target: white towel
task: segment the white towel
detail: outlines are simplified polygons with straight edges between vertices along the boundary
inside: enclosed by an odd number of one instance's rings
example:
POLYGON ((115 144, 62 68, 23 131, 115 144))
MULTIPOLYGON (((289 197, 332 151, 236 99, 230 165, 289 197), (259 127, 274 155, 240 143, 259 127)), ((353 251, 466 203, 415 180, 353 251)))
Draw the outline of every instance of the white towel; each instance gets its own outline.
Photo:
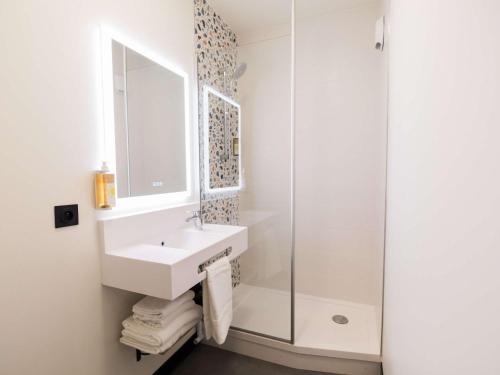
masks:
POLYGON ((232 289, 231 266, 226 256, 206 268, 207 277, 203 282, 203 308, 205 331, 206 339, 213 337, 218 344, 224 343, 232 320, 232 289))
POLYGON ((196 305, 195 306, 171 320, 165 327, 157 328, 148 327, 138 323, 131 317, 127 318, 122 324, 125 329, 122 331, 122 335, 150 346, 163 347, 172 341, 172 337, 176 335, 179 330, 186 325, 192 322, 198 322, 201 318, 202 314, 202 310, 200 306, 196 305))
POLYGON ((160 318, 158 316, 154 316, 139 314, 133 314, 133 318, 136 322, 140 324, 148 327, 159 328, 164 327, 170 323, 172 319, 190 309, 196 304, 192 299, 183 303, 175 308, 165 316, 160 318))
POLYGON ((119 341, 124 344, 140 350, 145 353, 158 354, 163 353, 171 347, 185 334, 199 322, 199 318, 190 322, 183 326, 171 336, 170 340, 166 341, 164 345, 160 346, 152 346, 143 342, 137 340, 133 338, 126 336, 121 337, 119 341))
POLYGON ((194 292, 190 290, 172 301, 157 298, 149 296, 145 297, 133 306, 132 310, 134 314, 151 317, 151 319, 155 319, 160 320, 166 317, 173 311, 185 302, 194 299, 194 292))

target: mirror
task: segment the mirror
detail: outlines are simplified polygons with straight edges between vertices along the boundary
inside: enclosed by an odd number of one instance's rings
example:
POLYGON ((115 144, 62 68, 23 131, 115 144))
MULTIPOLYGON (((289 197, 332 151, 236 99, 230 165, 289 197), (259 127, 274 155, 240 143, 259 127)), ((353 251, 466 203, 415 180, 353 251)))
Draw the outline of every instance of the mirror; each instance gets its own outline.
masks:
POLYGON ((182 192, 188 190, 189 153, 188 147, 187 76, 173 71, 114 40, 112 44, 114 130, 116 164, 117 196, 121 198, 182 192))
POLYGON ((203 118, 205 123, 203 133, 205 138, 204 142, 205 154, 204 160, 205 164, 204 168, 205 174, 205 191, 210 192, 219 192, 240 189, 241 173, 240 142, 240 137, 241 131, 240 126, 241 120, 240 105, 230 98, 208 86, 205 86, 203 99, 204 107, 204 111, 203 118))

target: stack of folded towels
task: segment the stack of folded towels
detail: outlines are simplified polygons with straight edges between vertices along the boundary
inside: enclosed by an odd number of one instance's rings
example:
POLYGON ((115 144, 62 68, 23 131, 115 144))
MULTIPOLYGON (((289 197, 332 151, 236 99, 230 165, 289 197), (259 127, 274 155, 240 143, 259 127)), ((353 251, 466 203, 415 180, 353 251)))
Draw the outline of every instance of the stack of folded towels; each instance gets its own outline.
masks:
POLYGON ((133 315, 125 320, 123 324, 122 336, 119 341, 124 344, 140 350, 145 353, 157 354, 162 353, 167 350, 200 321, 202 317, 202 308, 193 301, 194 295, 194 291, 188 291, 173 301, 169 301, 149 296, 145 297, 133 306, 133 315))

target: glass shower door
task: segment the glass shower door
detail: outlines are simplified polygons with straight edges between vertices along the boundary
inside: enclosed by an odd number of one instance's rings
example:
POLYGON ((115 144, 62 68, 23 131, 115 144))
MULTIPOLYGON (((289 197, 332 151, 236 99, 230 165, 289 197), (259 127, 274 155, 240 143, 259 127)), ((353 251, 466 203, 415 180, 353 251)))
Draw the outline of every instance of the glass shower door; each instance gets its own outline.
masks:
POLYGON ((195 33, 198 68, 201 205, 205 222, 247 226, 249 235, 249 249, 233 263, 233 328, 285 341, 292 341, 292 286, 291 179, 292 175, 291 158, 291 105, 292 49, 291 24, 292 0, 253 2, 245 0, 195 0, 195 33))

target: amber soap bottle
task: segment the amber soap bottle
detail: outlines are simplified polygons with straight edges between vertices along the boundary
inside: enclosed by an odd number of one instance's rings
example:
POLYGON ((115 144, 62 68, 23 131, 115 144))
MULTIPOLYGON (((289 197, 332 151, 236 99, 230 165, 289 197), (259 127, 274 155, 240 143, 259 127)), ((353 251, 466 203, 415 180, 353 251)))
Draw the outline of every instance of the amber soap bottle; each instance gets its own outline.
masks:
POLYGON ((101 170, 97 171, 95 175, 95 191, 96 209, 110 209, 116 205, 116 198, 115 177, 113 173, 111 173, 106 163, 107 162, 103 162, 101 170))

